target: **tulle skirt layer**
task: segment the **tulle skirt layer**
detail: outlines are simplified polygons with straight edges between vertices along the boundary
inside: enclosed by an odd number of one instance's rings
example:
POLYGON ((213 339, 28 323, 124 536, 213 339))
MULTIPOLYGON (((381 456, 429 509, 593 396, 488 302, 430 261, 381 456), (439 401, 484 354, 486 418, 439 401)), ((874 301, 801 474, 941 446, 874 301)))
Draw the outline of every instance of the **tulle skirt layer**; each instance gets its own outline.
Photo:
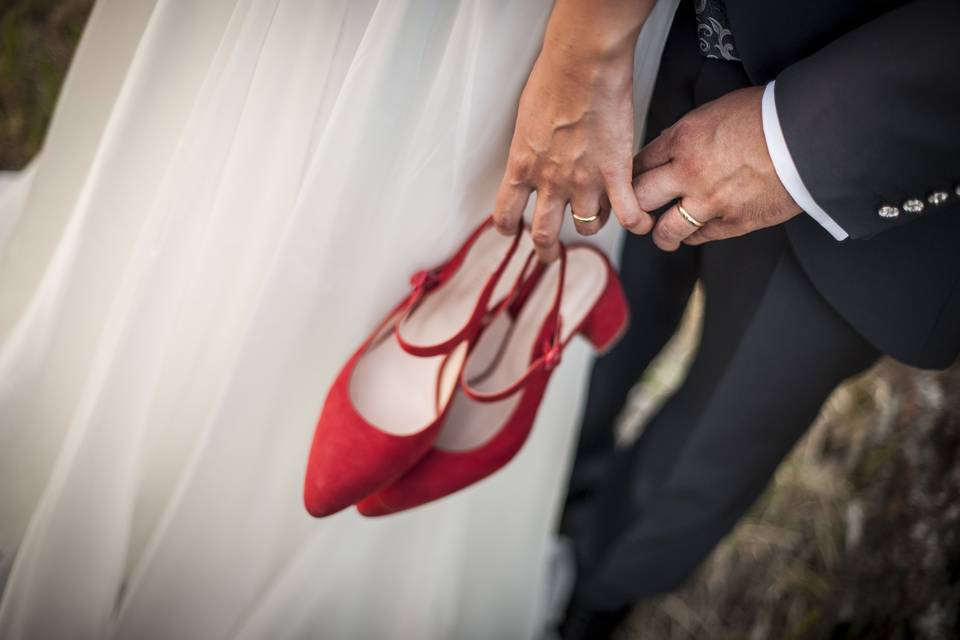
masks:
MULTIPOLYGON (((512 639, 533 636, 540 613, 545 558, 569 464, 589 353, 578 343, 555 378, 532 437, 518 458, 497 476, 444 501, 390 518, 366 520, 349 511, 321 521, 309 519, 301 504, 302 476, 315 417, 339 364, 406 290, 408 274, 441 260, 488 212, 503 167, 519 93, 536 54, 551 3, 547 0, 473 1, 267 0, 100 0, 87 26, 40 158, 0 189, 0 583, 6 582, 0 612, 0 638, 149 638, 512 639)), ((673 6, 662 2, 638 49, 638 105, 644 108, 673 6)), ((617 238, 612 229, 597 240, 609 250, 617 238)))

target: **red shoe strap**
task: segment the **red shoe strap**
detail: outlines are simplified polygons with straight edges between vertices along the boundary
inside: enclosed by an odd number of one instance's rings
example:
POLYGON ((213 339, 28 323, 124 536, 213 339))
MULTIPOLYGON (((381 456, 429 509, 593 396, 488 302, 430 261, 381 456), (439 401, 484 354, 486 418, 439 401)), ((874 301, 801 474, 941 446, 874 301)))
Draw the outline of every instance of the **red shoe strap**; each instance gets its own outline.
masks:
MULTIPOLYGON (((480 402, 495 402, 510 397, 525 387, 532 377, 544 371, 549 371, 559 365, 562 358, 562 320, 560 312, 567 263, 565 248, 561 244, 559 272, 556 291, 552 305, 545 319, 540 331, 542 337, 538 355, 529 365, 519 379, 503 389, 488 393, 478 391, 472 387, 466 379, 466 366, 461 374, 461 388, 468 397, 480 402)), ((509 296, 499 307, 493 317, 504 311, 512 308, 513 298, 509 296)), ((515 293, 523 291, 529 296, 529 288, 524 286, 526 282, 518 282, 514 289, 515 293)), ((531 276, 539 279, 543 272, 541 267, 531 276)), ((521 272, 521 277, 528 268, 533 252, 521 272)))
POLYGON ((419 345, 411 344, 403 338, 400 327, 416 309, 426 294, 448 281, 459 269, 478 238, 492 226, 492 218, 489 217, 475 229, 467 240, 450 260, 436 269, 420 271, 411 277, 412 290, 405 304, 405 309, 396 326, 395 335, 401 347, 407 352, 420 357, 429 357, 448 353, 468 336, 486 314, 489 300, 500 278, 518 247, 523 227, 518 230, 507 251, 497 268, 486 281, 469 320, 457 333, 442 342, 431 345, 419 345))
POLYGON ((504 311, 509 311, 514 318, 519 311, 520 304, 529 294, 532 287, 528 284, 538 279, 543 272, 543 264, 534 260, 536 254, 532 250, 527 257, 507 295, 492 308, 487 311, 483 320, 483 325, 487 326, 504 311), (530 265, 535 265, 532 271, 530 265))

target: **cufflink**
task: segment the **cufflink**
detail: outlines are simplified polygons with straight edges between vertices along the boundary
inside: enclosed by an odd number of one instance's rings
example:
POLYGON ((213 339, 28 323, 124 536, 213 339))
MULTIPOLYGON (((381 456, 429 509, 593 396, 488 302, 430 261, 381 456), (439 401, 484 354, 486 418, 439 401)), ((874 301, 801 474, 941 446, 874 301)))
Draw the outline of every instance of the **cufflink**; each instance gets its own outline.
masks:
POLYGON ((921 213, 924 208, 924 202, 921 200, 916 198, 912 198, 905 201, 902 205, 903 210, 908 213, 915 214, 921 213))
POLYGON ((934 206, 938 206, 946 201, 949 197, 949 193, 945 191, 935 191, 928 196, 927 201, 930 204, 934 206))
POLYGON ((877 212, 880 217, 887 219, 891 219, 895 218, 899 216, 900 212, 899 208, 891 205, 884 205, 879 208, 877 212))

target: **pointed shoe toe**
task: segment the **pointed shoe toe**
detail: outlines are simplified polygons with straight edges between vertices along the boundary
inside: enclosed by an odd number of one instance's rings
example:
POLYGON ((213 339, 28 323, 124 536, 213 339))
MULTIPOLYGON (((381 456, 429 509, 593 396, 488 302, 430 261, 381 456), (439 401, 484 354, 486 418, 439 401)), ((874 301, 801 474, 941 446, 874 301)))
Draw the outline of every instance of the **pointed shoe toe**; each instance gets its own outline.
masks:
POLYGON ((413 290, 390 314, 343 366, 328 393, 314 432, 304 485, 304 504, 310 515, 323 518, 343 509, 384 487, 416 463, 428 450, 439 433, 451 403, 466 356, 490 312, 491 301, 501 300, 523 266, 514 259, 518 246, 531 240, 522 230, 513 238, 499 235, 488 220, 477 229, 451 259, 439 268, 417 273, 412 280, 413 290))

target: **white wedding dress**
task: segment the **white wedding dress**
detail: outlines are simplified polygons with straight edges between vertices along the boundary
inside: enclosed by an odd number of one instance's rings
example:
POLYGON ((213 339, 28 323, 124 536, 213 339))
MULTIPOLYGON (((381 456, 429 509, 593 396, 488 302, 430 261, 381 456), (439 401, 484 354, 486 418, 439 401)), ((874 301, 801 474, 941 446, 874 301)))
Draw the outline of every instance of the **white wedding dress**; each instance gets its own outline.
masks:
MULTIPOLYGON (((346 356, 407 289, 407 275, 444 258, 489 211, 510 140, 518 95, 538 50, 550 1, 101 0, 95 8, 71 68, 42 155, 0 189, 0 586, 0 637, 173 639, 294 638, 405 640, 511 640, 536 636, 543 606, 545 562, 570 461, 590 351, 576 342, 553 381, 530 442, 506 469, 475 487, 423 508, 386 518, 364 519, 351 510, 321 521, 309 518, 302 505, 302 484, 311 432, 328 384, 346 356)), ((676 0, 659 5, 638 47, 638 112, 646 103, 676 0)), ((617 237, 613 223, 597 241, 610 250, 617 237)))

